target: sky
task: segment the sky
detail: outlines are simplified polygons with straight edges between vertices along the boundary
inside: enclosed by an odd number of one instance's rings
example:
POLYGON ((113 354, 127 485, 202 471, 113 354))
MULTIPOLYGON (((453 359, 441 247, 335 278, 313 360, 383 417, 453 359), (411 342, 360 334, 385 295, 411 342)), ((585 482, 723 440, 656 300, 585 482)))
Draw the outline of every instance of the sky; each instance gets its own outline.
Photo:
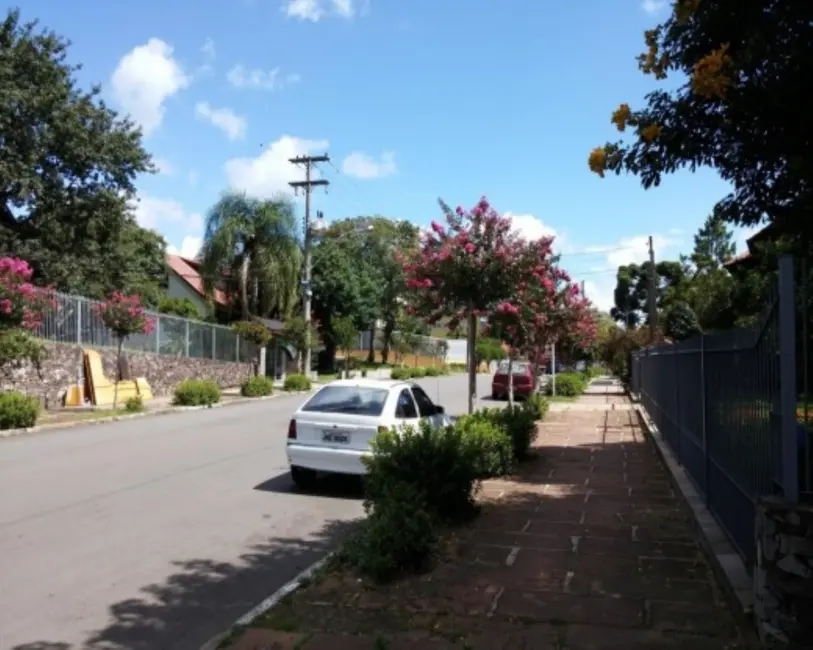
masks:
MULTIPOLYGON (((380 214, 425 226, 442 217, 436 199, 470 208, 483 195, 527 237, 554 235, 562 266, 585 285, 587 295, 601 309, 610 309, 617 266, 647 259, 647 237, 652 236, 657 260, 691 250, 694 233, 729 187, 712 170, 678 173, 646 192, 632 176, 597 178, 587 167, 590 149, 618 137, 609 115, 622 101, 637 107, 656 83, 638 70, 635 58, 643 49, 643 32, 664 18, 669 9, 665 0, 583 0, 553 3, 526 0, 195 0, 124 2, 29 0, 20 3, 23 20, 35 19, 72 42, 68 59, 83 66, 76 79, 84 87, 100 83, 105 101, 140 125, 159 172, 139 178, 136 214, 140 224, 163 233, 173 251, 193 257, 200 246, 206 212, 224 191, 237 190, 262 198, 290 189, 287 182, 302 179, 303 171, 287 161, 294 155, 327 153, 332 160, 318 171, 331 185, 313 194, 313 205, 330 221, 350 216, 380 214)), ((749 232, 737 231, 738 250, 749 232)))

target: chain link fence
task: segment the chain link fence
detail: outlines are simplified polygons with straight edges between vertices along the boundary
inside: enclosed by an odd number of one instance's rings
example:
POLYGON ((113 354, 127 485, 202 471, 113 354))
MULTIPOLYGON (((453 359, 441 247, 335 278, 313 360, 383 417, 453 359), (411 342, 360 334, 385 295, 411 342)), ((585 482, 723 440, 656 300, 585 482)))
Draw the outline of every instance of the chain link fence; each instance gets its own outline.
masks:
MULTIPOLYGON (((230 327, 151 312, 146 313, 155 321, 155 328, 148 334, 134 334, 125 340, 123 347, 128 350, 180 357, 192 357, 219 361, 248 362, 254 357, 253 345, 242 340, 230 327)), ((46 314, 42 324, 36 334, 41 338, 52 341, 90 347, 117 346, 117 338, 105 325, 96 312, 102 302, 82 297, 57 293, 55 297, 56 306, 46 314)))

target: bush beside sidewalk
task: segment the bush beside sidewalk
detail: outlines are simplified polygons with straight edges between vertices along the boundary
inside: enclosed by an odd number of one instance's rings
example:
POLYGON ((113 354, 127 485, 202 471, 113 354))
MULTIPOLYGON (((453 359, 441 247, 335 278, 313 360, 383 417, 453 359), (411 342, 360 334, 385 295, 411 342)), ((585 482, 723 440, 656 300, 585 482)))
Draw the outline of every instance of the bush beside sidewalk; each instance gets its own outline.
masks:
POLYGON ((717 649, 746 647, 748 637, 726 605, 705 557, 695 540, 689 511, 672 490, 670 480, 624 398, 601 399, 607 408, 595 411, 593 396, 585 395, 564 412, 551 413, 539 426, 540 435, 531 458, 516 474, 486 481, 479 495, 480 515, 464 527, 444 528, 434 551, 430 570, 381 586, 337 560, 246 628, 238 630, 221 645, 236 650, 268 648, 311 650, 326 648, 330 650, 424 648, 604 650, 717 649))

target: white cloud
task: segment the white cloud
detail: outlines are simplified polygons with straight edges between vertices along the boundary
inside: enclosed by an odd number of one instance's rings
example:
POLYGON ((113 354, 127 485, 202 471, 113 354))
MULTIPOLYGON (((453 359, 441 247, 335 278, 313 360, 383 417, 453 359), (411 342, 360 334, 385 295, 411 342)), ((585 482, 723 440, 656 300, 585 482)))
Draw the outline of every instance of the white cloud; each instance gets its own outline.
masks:
POLYGON ((383 152, 378 159, 362 152, 353 152, 345 158, 342 164, 342 171, 347 175, 362 179, 372 179, 385 177, 397 173, 397 166, 395 160, 395 156, 393 152, 383 152))
POLYGON ((203 217, 197 213, 188 213, 179 202, 171 199, 162 199, 142 194, 137 201, 132 202, 137 222, 144 228, 162 231, 169 224, 178 225, 188 232, 199 233, 203 227, 203 217))
POLYGON ((353 0, 287 0, 283 5, 283 10, 288 17, 317 22, 329 13, 332 13, 344 18, 352 18, 356 12, 356 8, 353 0))
POLYGON ((667 0, 642 0, 641 7, 647 14, 651 15, 655 15, 661 13, 667 6, 667 0))
MULTIPOLYGON (((284 135, 272 143, 256 158, 237 158, 228 160, 225 165, 225 172, 231 188, 258 198, 269 198, 280 192, 290 192, 288 181, 299 180, 304 172, 301 167, 290 164, 289 159, 301 155, 318 153, 328 148, 329 142, 325 140, 312 140, 302 139, 287 135, 284 135)), ((318 177, 318 173, 313 176, 318 177)))
POLYGON ((252 88, 270 90, 279 90, 288 85, 300 82, 301 78, 299 74, 293 73, 282 75, 279 68, 274 68, 267 71, 259 68, 253 69, 247 69, 243 65, 239 64, 231 68, 227 75, 227 79, 230 84, 236 88, 252 88))
POLYGON ((225 108, 213 108, 206 102, 198 102, 195 107, 195 113, 198 118, 202 120, 207 121, 224 131, 231 141, 244 138, 246 129, 246 119, 234 113, 231 109, 225 108))
POLYGON ((172 175, 175 171, 174 167, 168 160, 158 157, 153 158, 153 162, 159 174, 166 175, 172 175))
POLYGON ((180 256, 189 259, 196 259, 202 245, 202 238, 194 236, 187 236, 183 238, 180 248, 170 244, 167 248, 167 253, 180 256))
POLYGON ((216 49, 215 44, 212 38, 207 38, 204 44, 201 48, 201 52, 206 60, 210 62, 216 58, 216 49))
POLYGON ((165 113, 165 101, 190 84, 190 79, 173 56, 173 48, 165 42, 157 38, 152 38, 145 44, 137 46, 121 58, 111 78, 112 91, 116 102, 142 127, 144 135, 150 135, 161 123, 165 113))

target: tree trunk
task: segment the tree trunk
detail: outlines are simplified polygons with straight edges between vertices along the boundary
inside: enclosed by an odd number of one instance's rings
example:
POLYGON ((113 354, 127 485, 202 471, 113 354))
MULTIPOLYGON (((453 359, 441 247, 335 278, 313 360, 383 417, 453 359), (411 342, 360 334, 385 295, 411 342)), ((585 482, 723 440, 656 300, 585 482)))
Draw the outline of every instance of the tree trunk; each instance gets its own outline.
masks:
POLYGON ((474 410, 474 404, 476 397, 476 367, 475 363, 476 357, 475 351, 477 330, 476 332, 476 316, 472 307, 470 307, 468 317, 467 348, 467 354, 469 362, 468 391, 468 413, 471 414, 474 410))
POLYGON ((123 343, 123 338, 119 338, 117 345, 117 363, 115 379, 114 385, 114 389, 113 410, 115 411, 117 407, 118 393, 119 383, 121 379, 121 359, 123 343))
POLYGON ((375 346, 376 324, 377 323, 373 322, 370 327, 370 335, 368 353, 367 364, 374 364, 376 359, 375 358, 375 346))
POLYGON ((250 258, 248 254, 244 254, 240 269, 239 283, 241 304, 241 311, 243 320, 249 320, 250 315, 249 304, 248 286, 249 282, 248 279, 250 264, 250 258))
POLYGON ((394 321, 387 320, 383 331, 382 350, 382 363, 387 365, 389 356, 392 335, 395 325, 394 321))
POLYGON ((513 408, 514 404, 514 387, 513 364, 513 355, 509 354, 508 363, 508 398, 509 408, 513 408))

